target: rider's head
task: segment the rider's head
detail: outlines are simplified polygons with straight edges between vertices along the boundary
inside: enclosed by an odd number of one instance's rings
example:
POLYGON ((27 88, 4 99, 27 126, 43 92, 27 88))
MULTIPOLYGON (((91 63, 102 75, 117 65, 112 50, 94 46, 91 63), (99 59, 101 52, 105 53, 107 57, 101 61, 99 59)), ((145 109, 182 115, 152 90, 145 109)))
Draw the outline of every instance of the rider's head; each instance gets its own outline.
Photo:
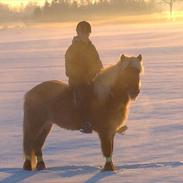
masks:
POLYGON ((82 36, 85 35, 83 36, 89 37, 89 36, 91 32, 91 26, 88 22, 84 21, 80 22, 79 22, 76 28, 76 33, 77 31, 78 36, 82 36))
POLYGON ((76 28, 76 32, 79 33, 87 33, 87 34, 91 33, 91 27, 90 23, 89 23, 85 21, 82 21, 78 23, 76 28))

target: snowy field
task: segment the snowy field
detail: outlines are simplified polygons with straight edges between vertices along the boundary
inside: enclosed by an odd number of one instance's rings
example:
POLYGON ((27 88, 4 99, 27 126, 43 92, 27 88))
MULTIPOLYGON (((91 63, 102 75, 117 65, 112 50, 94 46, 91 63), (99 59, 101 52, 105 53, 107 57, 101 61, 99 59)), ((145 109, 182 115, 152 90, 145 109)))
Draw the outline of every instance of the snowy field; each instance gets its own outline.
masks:
POLYGON ((99 140, 97 134, 88 135, 82 134, 77 131, 72 132, 61 129, 55 126, 48 138, 44 147, 44 153, 45 159, 48 169, 40 172, 28 172, 22 170, 23 159, 22 146, 22 137, 23 97, 26 91, 35 85, 43 81, 55 79, 67 81, 65 76, 64 59, 64 54, 73 37, 75 24, 71 26, 47 27, 38 27, 3 29, 0 30, 0 183, 16 183, 20 182, 31 183, 36 183, 40 182, 49 183, 107 183, 183 183, 183 25, 174 23, 165 23, 167 24, 119 25, 94 25, 93 29, 92 40, 99 51, 102 60, 105 66, 116 62, 122 53, 126 55, 137 55, 141 53, 144 59, 145 73, 142 77, 142 87, 141 92, 135 103, 132 104, 127 123, 129 128, 125 135, 117 135, 115 139, 115 145, 113 158, 115 163, 118 167, 118 171, 113 173, 107 172, 101 172, 99 166, 103 165, 105 160, 102 155, 99 140))

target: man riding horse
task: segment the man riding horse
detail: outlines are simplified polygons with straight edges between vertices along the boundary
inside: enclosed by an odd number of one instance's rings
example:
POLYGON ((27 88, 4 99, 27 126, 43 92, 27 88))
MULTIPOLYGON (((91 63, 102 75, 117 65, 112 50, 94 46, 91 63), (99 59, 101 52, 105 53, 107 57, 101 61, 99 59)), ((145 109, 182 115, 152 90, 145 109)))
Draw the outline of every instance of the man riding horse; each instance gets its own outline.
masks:
POLYGON ((92 133, 92 126, 90 122, 89 112, 90 102, 91 96, 92 82, 93 79, 96 75, 103 67, 103 66, 98 53, 95 47, 90 40, 89 37, 91 33, 91 26, 88 22, 84 21, 83 21, 79 23, 78 24, 76 28, 77 36, 74 37, 71 45, 67 50, 65 56, 65 60, 66 74, 69 78, 69 84, 73 92, 77 108, 80 115, 81 119, 83 122, 83 128, 79 130, 84 133, 92 133))

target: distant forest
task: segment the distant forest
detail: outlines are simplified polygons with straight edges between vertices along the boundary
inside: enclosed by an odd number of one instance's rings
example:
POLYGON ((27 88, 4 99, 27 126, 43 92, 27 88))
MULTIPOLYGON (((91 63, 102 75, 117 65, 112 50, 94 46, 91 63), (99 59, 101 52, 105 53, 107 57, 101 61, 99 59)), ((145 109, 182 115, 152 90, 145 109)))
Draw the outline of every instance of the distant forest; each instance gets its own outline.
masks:
POLYGON ((167 4, 167 3, 176 2, 176 0, 119 0, 99 0, 94 3, 90 0, 81 0, 79 4, 76 0, 53 0, 50 4, 47 0, 44 5, 45 6, 40 7, 35 4, 30 4, 25 7, 19 11, 14 11, 9 9, 7 5, 0 4, 0 22, 7 21, 17 20, 21 20, 26 21, 26 20, 35 21, 63 21, 76 20, 79 18, 97 18, 102 16, 121 15, 129 15, 150 14, 156 12, 160 12, 163 6, 160 2, 167 4))
POLYGON ((78 1, 68 0, 54 0, 50 3, 46 2, 44 6, 45 7, 36 7, 33 12, 32 17, 33 19, 37 20, 41 19, 44 20, 73 20, 78 18, 79 17, 94 17, 110 15, 117 15, 115 14, 122 15, 132 15, 141 13, 142 14, 147 13, 151 13, 157 9, 156 5, 155 0, 146 1, 144 0, 100 0, 97 2, 93 3, 89 0, 83 0, 79 3, 76 2, 78 1))

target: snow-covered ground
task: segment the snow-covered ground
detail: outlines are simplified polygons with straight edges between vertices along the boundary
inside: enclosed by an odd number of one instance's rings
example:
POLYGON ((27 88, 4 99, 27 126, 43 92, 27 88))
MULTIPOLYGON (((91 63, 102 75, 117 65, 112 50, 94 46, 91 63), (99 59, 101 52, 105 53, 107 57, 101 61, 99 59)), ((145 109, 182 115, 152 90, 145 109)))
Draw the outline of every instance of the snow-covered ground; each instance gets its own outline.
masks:
POLYGON ((55 126, 48 138, 44 147, 44 153, 45 159, 48 169, 40 172, 28 172, 22 170, 23 159, 22 146, 22 119, 23 113, 22 106, 24 93, 35 85, 43 81, 55 79, 67 81, 65 76, 64 59, 64 54, 71 41, 74 31, 75 24, 70 26, 48 27, 35 27, 7 29, 0 30, 0 182, 5 183, 15 183, 22 182, 31 183, 35 182, 54 183, 94 183, 98 182, 127 183, 183 183, 183 32, 183 25, 174 23, 166 23, 166 24, 104 25, 94 25, 93 29, 92 40, 99 51, 102 60, 105 66, 116 62, 122 53, 129 55, 137 55, 141 53, 144 59, 145 73, 142 77, 142 88, 141 93, 136 101, 132 104, 127 123, 129 128, 125 135, 117 135, 115 139, 115 145, 113 158, 115 163, 118 167, 118 171, 113 173, 109 172, 102 172, 98 167, 104 164, 104 159, 101 152, 99 140, 97 134, 87 135, 76 132, 66 131, 55 126))

